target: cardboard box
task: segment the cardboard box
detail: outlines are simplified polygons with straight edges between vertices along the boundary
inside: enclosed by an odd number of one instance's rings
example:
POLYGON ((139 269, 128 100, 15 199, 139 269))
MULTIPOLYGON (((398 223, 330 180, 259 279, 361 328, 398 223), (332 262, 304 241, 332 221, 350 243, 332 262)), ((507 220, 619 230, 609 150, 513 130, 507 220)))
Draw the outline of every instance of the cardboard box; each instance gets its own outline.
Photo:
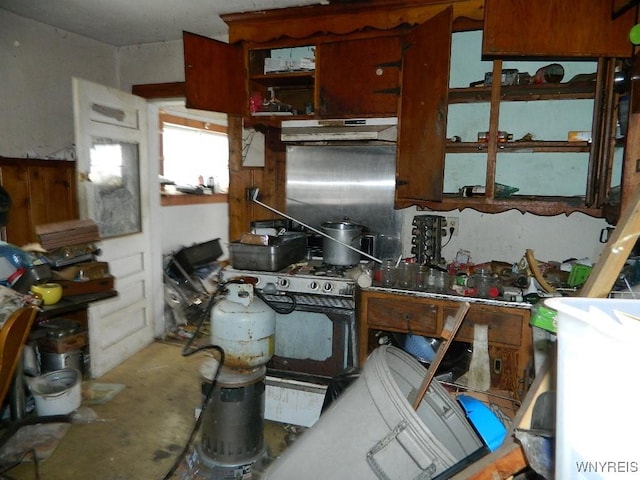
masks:
POLYGON ((93 262, 84 262, 78 263, 74 265, 78 270, 78 277, 84 280, 91 280, 100 279, 105 277, 109 275, 109 264, 106 262, 91 261, 93 262))
POLYGON ((592 142, 592 131, 569 131, 568 136, 568 142, 592 142))
POLYGON ((65 353, 71 351, 78 350, 84 347, 88 344, 88 333, 85 331, 57 338, 44 337, 38 343, 38 347, 42 352, 53 353, 65 353))

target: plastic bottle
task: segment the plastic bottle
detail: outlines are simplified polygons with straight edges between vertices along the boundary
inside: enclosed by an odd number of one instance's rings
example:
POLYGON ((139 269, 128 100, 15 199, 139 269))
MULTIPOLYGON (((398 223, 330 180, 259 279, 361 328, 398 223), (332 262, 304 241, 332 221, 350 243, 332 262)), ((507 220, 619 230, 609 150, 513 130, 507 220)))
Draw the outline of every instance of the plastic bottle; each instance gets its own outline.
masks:
POLYGON ((564 69, 561 65, 557 63, 553 63, 543 67, 539 68, 534 76, 533 81, 534 84, 551 83, 560 83, 564 76, 564 69))
POLYGON ((28 253, 16 246, 5 242, 0 242, 0 284, 7 285, 9 286, 9 279, 12 278, 14 284, 20 276, 15 277, 16 271, 25 270, 34 266, 28 253))

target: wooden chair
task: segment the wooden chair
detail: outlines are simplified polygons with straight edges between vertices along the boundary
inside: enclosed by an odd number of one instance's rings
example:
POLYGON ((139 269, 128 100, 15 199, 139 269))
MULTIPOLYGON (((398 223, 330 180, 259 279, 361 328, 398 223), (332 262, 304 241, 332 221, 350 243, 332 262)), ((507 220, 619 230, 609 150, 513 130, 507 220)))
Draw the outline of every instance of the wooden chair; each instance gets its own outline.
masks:
MULTIPOLYGON (((0 406, 3 404, 12 385, 19 364, 22 360, 22 352, 29 335, 37 313, 37 308, 30 306, 19 308, 10 315, 0 329, 0 406)), ((72 422, 71 415, 56 415, 41 417, 31 415, 24 418, 20 418, 10 422, 0 436, 0 449, 5 446, 17 431, 24 426, 42 423, 55 423, 72 422)), ((21 462, 19 460, 8 465, 0 465, 0 477, 5 478, 2 474, 21 462)), ((37 459, 34 451, 34 462, 37 478, 37 459)), ((16 382, 17 387, 22 389, 22 382, 16 382)))
POLYGON ((16 369, 21 359, 22 351, 30 332, 38 310, 34 307, 28 306, 19 309, 10 315, 4 324, 0 329, 0 405, 5 399, 13 380, 16 369))

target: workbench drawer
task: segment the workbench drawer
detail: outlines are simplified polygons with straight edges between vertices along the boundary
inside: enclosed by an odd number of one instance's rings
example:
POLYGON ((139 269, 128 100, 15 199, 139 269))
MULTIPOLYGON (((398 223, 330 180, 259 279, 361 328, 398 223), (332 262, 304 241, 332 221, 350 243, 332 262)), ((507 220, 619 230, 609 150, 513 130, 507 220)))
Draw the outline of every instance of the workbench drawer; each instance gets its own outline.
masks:
MULTIPOLYGON (((495 343, 519 347, 522 342, 522 324, 524 320, 523 315, 517 312, 512 313, 496 310, 485 309, 472 306, 466 315, 464 320, 455 338, 458 341, 460 341, 472 343, 474 338, 474 325, 488 325, 488 342, 495 343)), ((445 319, 447 315, 455 316, 457 310, 450 307, 444 307, 443 312, 445 319)))
POLYGON ((439 325, 439 306, 429 303, 412 300, 411 302, 400 300, 394 300, 387 298, 369 298, 367 301, 367 324, 369 328, 387 329, 391 330, 411 333, 426 336, 438 336, 441 329, 439 325))

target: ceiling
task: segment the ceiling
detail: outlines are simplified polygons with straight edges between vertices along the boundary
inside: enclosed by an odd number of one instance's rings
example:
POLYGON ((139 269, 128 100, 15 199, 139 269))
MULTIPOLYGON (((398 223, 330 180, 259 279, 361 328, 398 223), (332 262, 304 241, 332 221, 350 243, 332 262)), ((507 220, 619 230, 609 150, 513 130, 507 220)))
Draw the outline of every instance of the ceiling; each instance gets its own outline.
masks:
POLYGON ((328 0, 0 0, 0 7, 18 15, 117 47, 121 46, 177 40, 182 38, 182 32, 187 31, 210 37, 225 35, 228 31, 226 24, 220 19, 219 14, 265 10, 322 3, 328 3, 328 0))

